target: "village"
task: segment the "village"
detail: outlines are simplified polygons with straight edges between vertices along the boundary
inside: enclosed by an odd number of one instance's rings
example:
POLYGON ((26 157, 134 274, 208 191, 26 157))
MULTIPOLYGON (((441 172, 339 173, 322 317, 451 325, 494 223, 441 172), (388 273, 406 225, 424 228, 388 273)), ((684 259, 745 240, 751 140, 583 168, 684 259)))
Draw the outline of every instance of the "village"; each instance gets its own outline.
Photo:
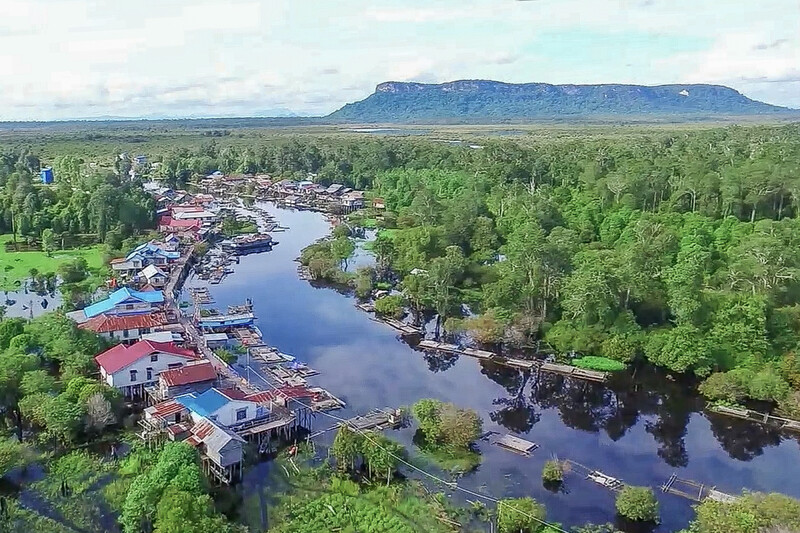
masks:
MULTIPOLYGON (((284 231, 263 209, 243 209, 238 200, 242 184, 253 184, 261 197, 296 206, 340 213, 363 207, 364 193, 339 186, 323 188, 284 180, 274 183, 262 176, 226 177, 216 173, 203 180, 204 193, 194 194, 149 183, 144 189, 156 199, 159 238, 142 243, 125 256, 110 260, 113 276, 108 282, 109 293, 105 298, 67 315, 81 328, 95 333, 116 345, 94 357, 102 380, 122 393, 133 408, 142 408, 138 434, 151 447, 166 441, 184 441, 199 449, 205 474, 219 483, 232 483, 241 477, 246 443, 251 442, 260 454, 275 451, 280 444, 294 442, 311 431, 313 412, 342 408, 344 403, 323 388, 311 386, 306 379, 318 372, 263 342, 251 301, 219 311, 207 288, 188 289, 190 301, 180 301, 183 284, 193 270, 199 278, 215 285, 231 272, 240 255, 269 250, 275 243, 268 232, 284 231), (256 226, 259 231, 224 238, 220 227, 227 217, 256 226), (245 360, 245 377, 219 355, 227 353, 245 360), (199 243, 217 245, 201 258, 195 253, 199 243), (246 378, 256 372, 259 380, 246 378)), ((373 426, 399 423, 398 413, 386 411, 373 420, 373 426)))

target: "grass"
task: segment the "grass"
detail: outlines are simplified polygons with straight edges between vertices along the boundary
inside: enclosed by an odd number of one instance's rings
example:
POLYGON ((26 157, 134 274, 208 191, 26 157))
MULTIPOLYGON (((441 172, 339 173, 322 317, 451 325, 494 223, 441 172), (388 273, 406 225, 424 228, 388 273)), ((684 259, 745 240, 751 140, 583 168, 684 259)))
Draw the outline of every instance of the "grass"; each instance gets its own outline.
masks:
POLYGON ((101 245, 84 248, 54 251, 50 257, 44 252, 36 251, 14 252, 6 252, 5 243, 12 241, 12 236, 8 234, 0 235, 0 286, 0 290, 12 291, 17 289, 22 281, 29 278, 31 269, 35 268, 41 273, 56 272, 59 266, 73 260, 78 257, 83 257, 87 262, 90 271, 97 271, 103 268, 103 254, 101 245))
POLYGON ((615 372, 624 370, 628 367, 624 363, 604 357, 596 356, 585 356, 580 358, 572 360, 572 364, 577 367, 589 370, 603 371, 608 372, 615 372))

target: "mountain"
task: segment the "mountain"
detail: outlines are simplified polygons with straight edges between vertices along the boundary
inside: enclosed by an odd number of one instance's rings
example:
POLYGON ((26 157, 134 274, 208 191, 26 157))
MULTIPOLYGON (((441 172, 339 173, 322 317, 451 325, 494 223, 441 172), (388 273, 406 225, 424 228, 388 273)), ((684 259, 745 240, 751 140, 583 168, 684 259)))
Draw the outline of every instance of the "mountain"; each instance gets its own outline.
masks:
POLYGON ((725 86, 698 84, 647 86, 619 84, 579 85, 555 85, 543 83, 514 84, 485 80, 462 80, 439 84, 388 82, 379 84, 373 94, 363 100, 348 104, 331 114, 326 118, 351 122, 383 123, 390 122, 453 122, 485 120, 506 121, 568 117, 662 116, 677 115, 685 116, 756 115, 783 113, 791 110, 750 99, 733 89, 725 86))

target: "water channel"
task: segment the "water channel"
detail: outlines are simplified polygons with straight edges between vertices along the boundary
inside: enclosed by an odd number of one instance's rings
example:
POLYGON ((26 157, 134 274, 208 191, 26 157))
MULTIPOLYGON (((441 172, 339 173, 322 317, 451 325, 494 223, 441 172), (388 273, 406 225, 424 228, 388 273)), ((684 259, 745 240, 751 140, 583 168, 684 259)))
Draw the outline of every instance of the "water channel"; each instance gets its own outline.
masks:
MULTIPOLYGON (((240 257, 241 262, 221 284, 208 286, 220 308, 252 298, 264 341, 321 371, 310 383, 325 387, 348 404, 338 415, 362 414, 376 407, 408 406, 420 398, 433 397, 477 410, 483 418, 485 431, 516 434, 541 446, 529 457, 522 457, 481 441, 482 466, 459 481, 459 485, 497 497, 531 496, 548 506, 548 519, 569 526, 589 522, 602 523, 615 521, 614 494, 574 473, 567 474, 563 491, 554 494, 541 485, 542 464, 554 456, 572 460, 632 484, 654 487, 660 500, 662 521, 655 531, 666 532, 683 529, 694 515, 689 501, 657 490, 672 473, 736 494, 743 489, 780 492, 800 498, 800 448, 797 437, 754 424, 702 412, 703 403, 679 382, 646 370, 617 378, 605 387, 552 375, 530 375, 471 359, 428 356, 406 344, 391 327, 374 321, 354 306, 355 299, 329 288, 317 288, 297 277, 295 260, 302 248, 329 233, 330 225, 320 213, 281 209, 264 204, 289 231, 273 235, 280 243, 271 252, 240 257)), ((413 427, 389 434, 411 449, 413 427)), ((317 414, 315 429, 326 429, 334 422, 317 414)), ((188 286, 204 284, 191 278, 188 286)), ((456 492, 452 497, 464 501, 456 492)))

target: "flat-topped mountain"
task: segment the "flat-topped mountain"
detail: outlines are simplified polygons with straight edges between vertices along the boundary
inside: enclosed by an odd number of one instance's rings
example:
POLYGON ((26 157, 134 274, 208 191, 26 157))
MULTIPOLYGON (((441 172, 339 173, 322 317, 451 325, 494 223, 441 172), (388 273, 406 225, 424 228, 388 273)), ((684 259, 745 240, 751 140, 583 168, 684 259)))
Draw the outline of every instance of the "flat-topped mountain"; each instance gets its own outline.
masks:
POLYGON ((778 114, 793 111, 788 109, 753 100, 727 86, 695 84, 647 86, 620 84, 574 85, 555 85, 543 83, 516 84, 485 80, 462 80, 439 84, 430 84, 406 82, 387 82, 379 84, 373 94, 363 100, 348 104, 331 114, 328 118, 356 122, 377 122, 472 121, 481 119, 502 120, 542 119, 569 116, 579 117, 667 115, 693 115, 697 116, 778 114))

